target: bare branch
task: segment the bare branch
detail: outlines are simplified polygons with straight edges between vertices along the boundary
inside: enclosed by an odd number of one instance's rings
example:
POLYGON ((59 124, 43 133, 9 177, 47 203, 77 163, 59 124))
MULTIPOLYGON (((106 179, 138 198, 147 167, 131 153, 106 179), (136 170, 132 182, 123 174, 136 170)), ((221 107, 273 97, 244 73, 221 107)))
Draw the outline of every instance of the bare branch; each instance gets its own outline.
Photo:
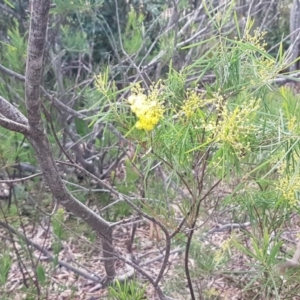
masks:
POLYGON ((25 126, 21 124, 10 120, 4 117, 1 117, 0 115, 0 125, 5 128, 9 130, 10 130, 21 133, 27 135, 29 131, 28 127, 25 126))
POLYGON ((41 103, 40 98, 40 84, 42 75, 43 61, 43 55, 47 31, 47 23, 50 4, 50 0, 44 0, 42 1, 32 1, 31 6, 31 17, 27 56, 25 79, 25 90, 26 104, 28 119, 33 135, 40 134, 44 130, 41 118, 41 113, 40 109, 41 103))
POLYGON ((0 98, 0 113, 6 118, 13 121, 14 122, 22 124, 26 126, 28 126, 28 121, 26 117, 16 108, 4 98, 1 95, 0 98))
POLYGON ((25 181, 36 177, 42 175, 42 173, 40 172, 35 174, 34 174, 26 177, 14 179, 2 180, 0 180, 0 183, 14 183, 23 182, 25 181))
POLYGON ((22 75, 7 68, 0 64, 0 71, 5 74, 16 79, 20 81, 25 82, 25 76, 22 75))
MULTIPOLYGON (((160 260, 162 260, 165 256, 164 252, 163 254, 161 254, 151 259, 145 261, 139 264, 140 267, 148 265, 160 260)), ((180 253, 184 251, 184 247, 179 247, 170 251, 170 255, 176 253, 180 253)))
MULTIPOLYGON (((0 221, 0 226, 4 227, 5 228, 15 235, 16 235, 20 238, 26 242, 26 244, 33 247, 44 254, 47 258, 49 260, 54 261, 55 258, 51 255, 51 253, 41 246, 37 244, 29 239, 24 235, 16 230, 11 226, 8 224, 4 222, 0 221)), ((63 261, 59 260, 58 260, 57 264, 87 279, 97 283, 101 281, 97 276, 89 275, 91 274, 86 273, 79 269, 74 267, 71 265, 63 261)))
MULTIPOLYGON (((71 115, 81 119, 86 118, 86 116, 81 113, 76 111, 64 104, 55 97, 46 91, 46 89, 42 86, 40 86, 40 88, 42 92, 48 100, 49 100, 57 107, 61 109, 66 112, 67 112, 71 115)), ((0 64, 0 70, 2 73, 14 78, 15 78, 20 81, 25 82, 25 76, 22 75, 7 68, 0 64)))

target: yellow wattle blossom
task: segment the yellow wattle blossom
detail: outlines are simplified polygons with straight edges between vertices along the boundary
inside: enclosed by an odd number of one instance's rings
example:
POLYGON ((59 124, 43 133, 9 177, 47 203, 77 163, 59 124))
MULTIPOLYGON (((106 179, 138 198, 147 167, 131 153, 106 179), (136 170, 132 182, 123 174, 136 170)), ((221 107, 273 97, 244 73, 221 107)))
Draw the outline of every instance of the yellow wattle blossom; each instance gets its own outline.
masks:
POLYGON ((265 41, 265 37, 267 33, 266 31, 260 31, 257 29, 256 28, 251 36, 250 31, 252 25, 250 25, 250 28, 246 29, 244 35, 243 40, 247 42, 257 48, 263 51, 264 51, 267 45, 267 44, 265 41))
POLYGON ((206 94, 204 92, 200 93, 194 90, 189 90, 185 93, 187 98, 184 102, 181 108, 181 110, 184 114, 187 119, 189 119, 194 116, 198 109, 203 109, 201 108, 208 107, 213 108, 217 111, 223 106, 222 104, 224 100, 223 96, 217 92, 212 93, 213 98, 206 98, 206 94))
POLYGON ((298 174, 290 176, 284 172, 284 168, 282 167, 277 171, 280 175, 280 177, 276 185, 276 189, 281 192, 283 199, 287 201, 290 205, 291 206, 297 206, 298 204, 297 194, 300 190, 300 175, 298 174))
POLYGON ((131 90, 132 94, 128 99, 132 112, 137 116, 138 120, 135 125, 137 129, 149 131, 153 130, 153 129, 158 123, 163 116, 164 111, 164 107, 159 99, 159 95, 158 82, 155 86, 151 86, 150 90, 148 95, 144 94, 144 91, 139 85, 133 86, 131 90))
POLYGON ((221 110, 219 107, 221 99, 219 96, 216 100, 216 107, 219 111, 218 117, 219 119, 218 123, 214 118, 211 119, 205 124, 202 126, 208 131, 214 133, 213 140, 218 143, 227 144, 231 145, 236 151, 241 153, 250 150, 247 137, 252 134, 256 131, 255 125, 251 124, 251 119, 254 113, 255 114, 259 107, 259 100, 251 99, 248 103, 244 103, 236 108, 230 112, 224 104, 221 110))
POLYGON ((201 97, 195 92, 197 91, 190 90, 186 92, 187 98, 181 108, 182 111, 185 115, 187 119, 190 119, 195 113, 200 106, 201 104, 201 97))
POLYGON ((279 71, 279 70, 276 66, 276 60, 272 58, 271 58, 262 57, 258 59, 255 64, 257 75, 257 76, 261 81, 262 85, 264 83, 268 83, 269 81, 274 79, 277 75, 279 71))
POLYGON ((241 41, 247 45, 245 50, 245 54, 249 54, 250 57, 252 57, 251 61, 251 65, 253 66, 251 70, 255 71, 255 77, 250 77, 246 72, 245 76, 248 77, 251 85, 257 85, 255 84, 263 85, 268 83, 274 79, 278 74, 282 70, 287 67, 286 62, 282 64, 277 64, 276 59, 271 56, 267 54, 265 38, 267 31, 260 31, 259 29, 251 30, 254 24, 254 20, 249 19, 246 24, 245 32, 241 41), (248 45, 254 46, 250 48, 248 45))

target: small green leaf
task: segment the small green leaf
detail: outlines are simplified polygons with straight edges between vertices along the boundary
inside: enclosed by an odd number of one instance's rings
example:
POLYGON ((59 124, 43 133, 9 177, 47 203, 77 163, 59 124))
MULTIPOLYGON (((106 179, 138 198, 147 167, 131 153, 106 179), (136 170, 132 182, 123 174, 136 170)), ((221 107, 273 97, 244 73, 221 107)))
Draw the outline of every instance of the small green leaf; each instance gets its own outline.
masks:
POLYGON ((37 269, 36 267, 36 272, 37 278, 39 282, 39 283, 43 285, 45 283, 46 279, 45 270, 43 266, 44 265, 38 264, 37 269))

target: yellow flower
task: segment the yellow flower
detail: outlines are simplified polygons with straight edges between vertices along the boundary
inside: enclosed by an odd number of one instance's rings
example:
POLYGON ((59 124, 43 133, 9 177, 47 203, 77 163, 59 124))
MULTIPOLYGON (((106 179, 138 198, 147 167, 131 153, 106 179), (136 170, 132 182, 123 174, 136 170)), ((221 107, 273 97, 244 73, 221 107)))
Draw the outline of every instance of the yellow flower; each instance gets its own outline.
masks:
POLYGON ((152 122, 146 119, 141 119, 143 120, 138 120, 135 125, 137 129, 141 130, 144 129, 144 130, 149 131, 153 130, 155 124, 151 123, 152 122))
POLYGON ((136 128, 142 130, 151 131, 158 123, 163 116, 164 110, 163 106, 158 98, 159 96, 158 83, 156 86, 152 86, 148 96, 143 93, 143 89, 138 86, 134 86, 132 89, 132 95, 128 97, 128 101, 131 107, 132 112, 137 116, 138 120, 136 124, 136 128))
POLYGON ((296 196, 297 194, 300 190, 300 175, 295 175, 290 178, 289 174, 284 174, 284 170, 283 166, 281 166, 278 172, 280 175, 280 177, 277 183, 276 188, 277 190, 281 192, 282 197, 291 205, 289 206, 295 206, 298 204, 298 200, 296 196))
POLYGON ((259 107, 259 100, 251 99, 248 103, 244 103, 236 108, 232 111, 229 111, 225 105, 221 110, 220 107, 221 99, 217 98, 215 106, 217 108, 217 112, 219 120, 219 122, 215 121, 216 116, 208 120, 206 124, 203 125, 206 131, 211 131, 214 135, 213 139, 218 143, 231 145, 237 152, 237 154, 241 153, 240 154, 250 150, 247 137, 255 132, 256 128, 250 121, 255 114, 259 107))
POLYGON ((188 91, 187 94, 187 98, 181 108, 181 109, 184 113, 187 119, 190 119, 195 113, 200 106, 201 104, 200 102, 201 98, 197 95, 196 91, 188 91))
POLYGON ((250 28, 246 30, 244 34, 244 41, 245 41, 251 44, 261 50, 264 51, 267 45, 264 38, 267 33, 266 31, 260 31, 257 29, 254 30, 253 35, 250 34, 250 29, 252 28, 250 28))

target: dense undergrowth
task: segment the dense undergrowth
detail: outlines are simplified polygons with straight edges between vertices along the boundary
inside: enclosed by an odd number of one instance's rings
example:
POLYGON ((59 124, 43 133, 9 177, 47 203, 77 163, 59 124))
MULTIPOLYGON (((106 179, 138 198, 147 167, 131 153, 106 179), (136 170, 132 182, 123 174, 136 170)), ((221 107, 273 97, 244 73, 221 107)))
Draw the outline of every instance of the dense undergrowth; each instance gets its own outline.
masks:
MULTIPOLYGON (((140 11, 122 2, 126 16, 113 10, 114 20, 109 25, 107 16, 98 13, 103 4, 92 0, 83 10, 81 1, 74 1, 73 9, 57 0, 50 17, 49 41, 57 39, 55 29, 62 33, 56 48, 46 48, 44 87, 52 92, 42 94, 44 124, 58 167, 58 173, 68 190, 83 204, 113 225, 114 265, 119 276, 104 287, 106 270, 101 239, 82 219, 55 201, 41 176, 34 151, 24 136, 0 127, 1 183, 1 208, 0 284, 3 299, 58 299, 153 299, 167 295, 173 299, 296 299, 300 293, 297 277, 299 270, 293 267, 282 274, 278 266, 292 255, 299 228, 299 143, 300 123, 299 96, 296 91, 297 83, 293 75, 286 72, 292 63, 284 41, 271 47, 265 43, 275 37, 258 28, 254 18, 249 17, 242 22, 234 3, 217 9, 202 2, 203 16, 211 29, 200 38, 185 42, 180 34, 185 22, 178 21, 175 30, 166 20, 156 21, 164 5, 157 8, 153 3, 140 11), (71 36, 72 27, 81 29, 71 36), (100 49, 99 42, 108 43, 100 49), (116 24, 117 30, 110 34, 116 24)), ((10 40, 1 44, 1 66, 22 74, 24 69, 27 43, 25 34, 26 24, 16 23, 7 33, 10 40)), ((0 80, 0 92, 25 114, 24 85, 6 72, 0 80)), ((191 14, 188 4, 183 1, 181 10, 191 14)), ((116 3, 108 1, 103 5, 107 8, 116 3)), ((189 34, 195 33, 192 25, 189 34)), ((281 20, 282 28, 287 25, 281 20)))

